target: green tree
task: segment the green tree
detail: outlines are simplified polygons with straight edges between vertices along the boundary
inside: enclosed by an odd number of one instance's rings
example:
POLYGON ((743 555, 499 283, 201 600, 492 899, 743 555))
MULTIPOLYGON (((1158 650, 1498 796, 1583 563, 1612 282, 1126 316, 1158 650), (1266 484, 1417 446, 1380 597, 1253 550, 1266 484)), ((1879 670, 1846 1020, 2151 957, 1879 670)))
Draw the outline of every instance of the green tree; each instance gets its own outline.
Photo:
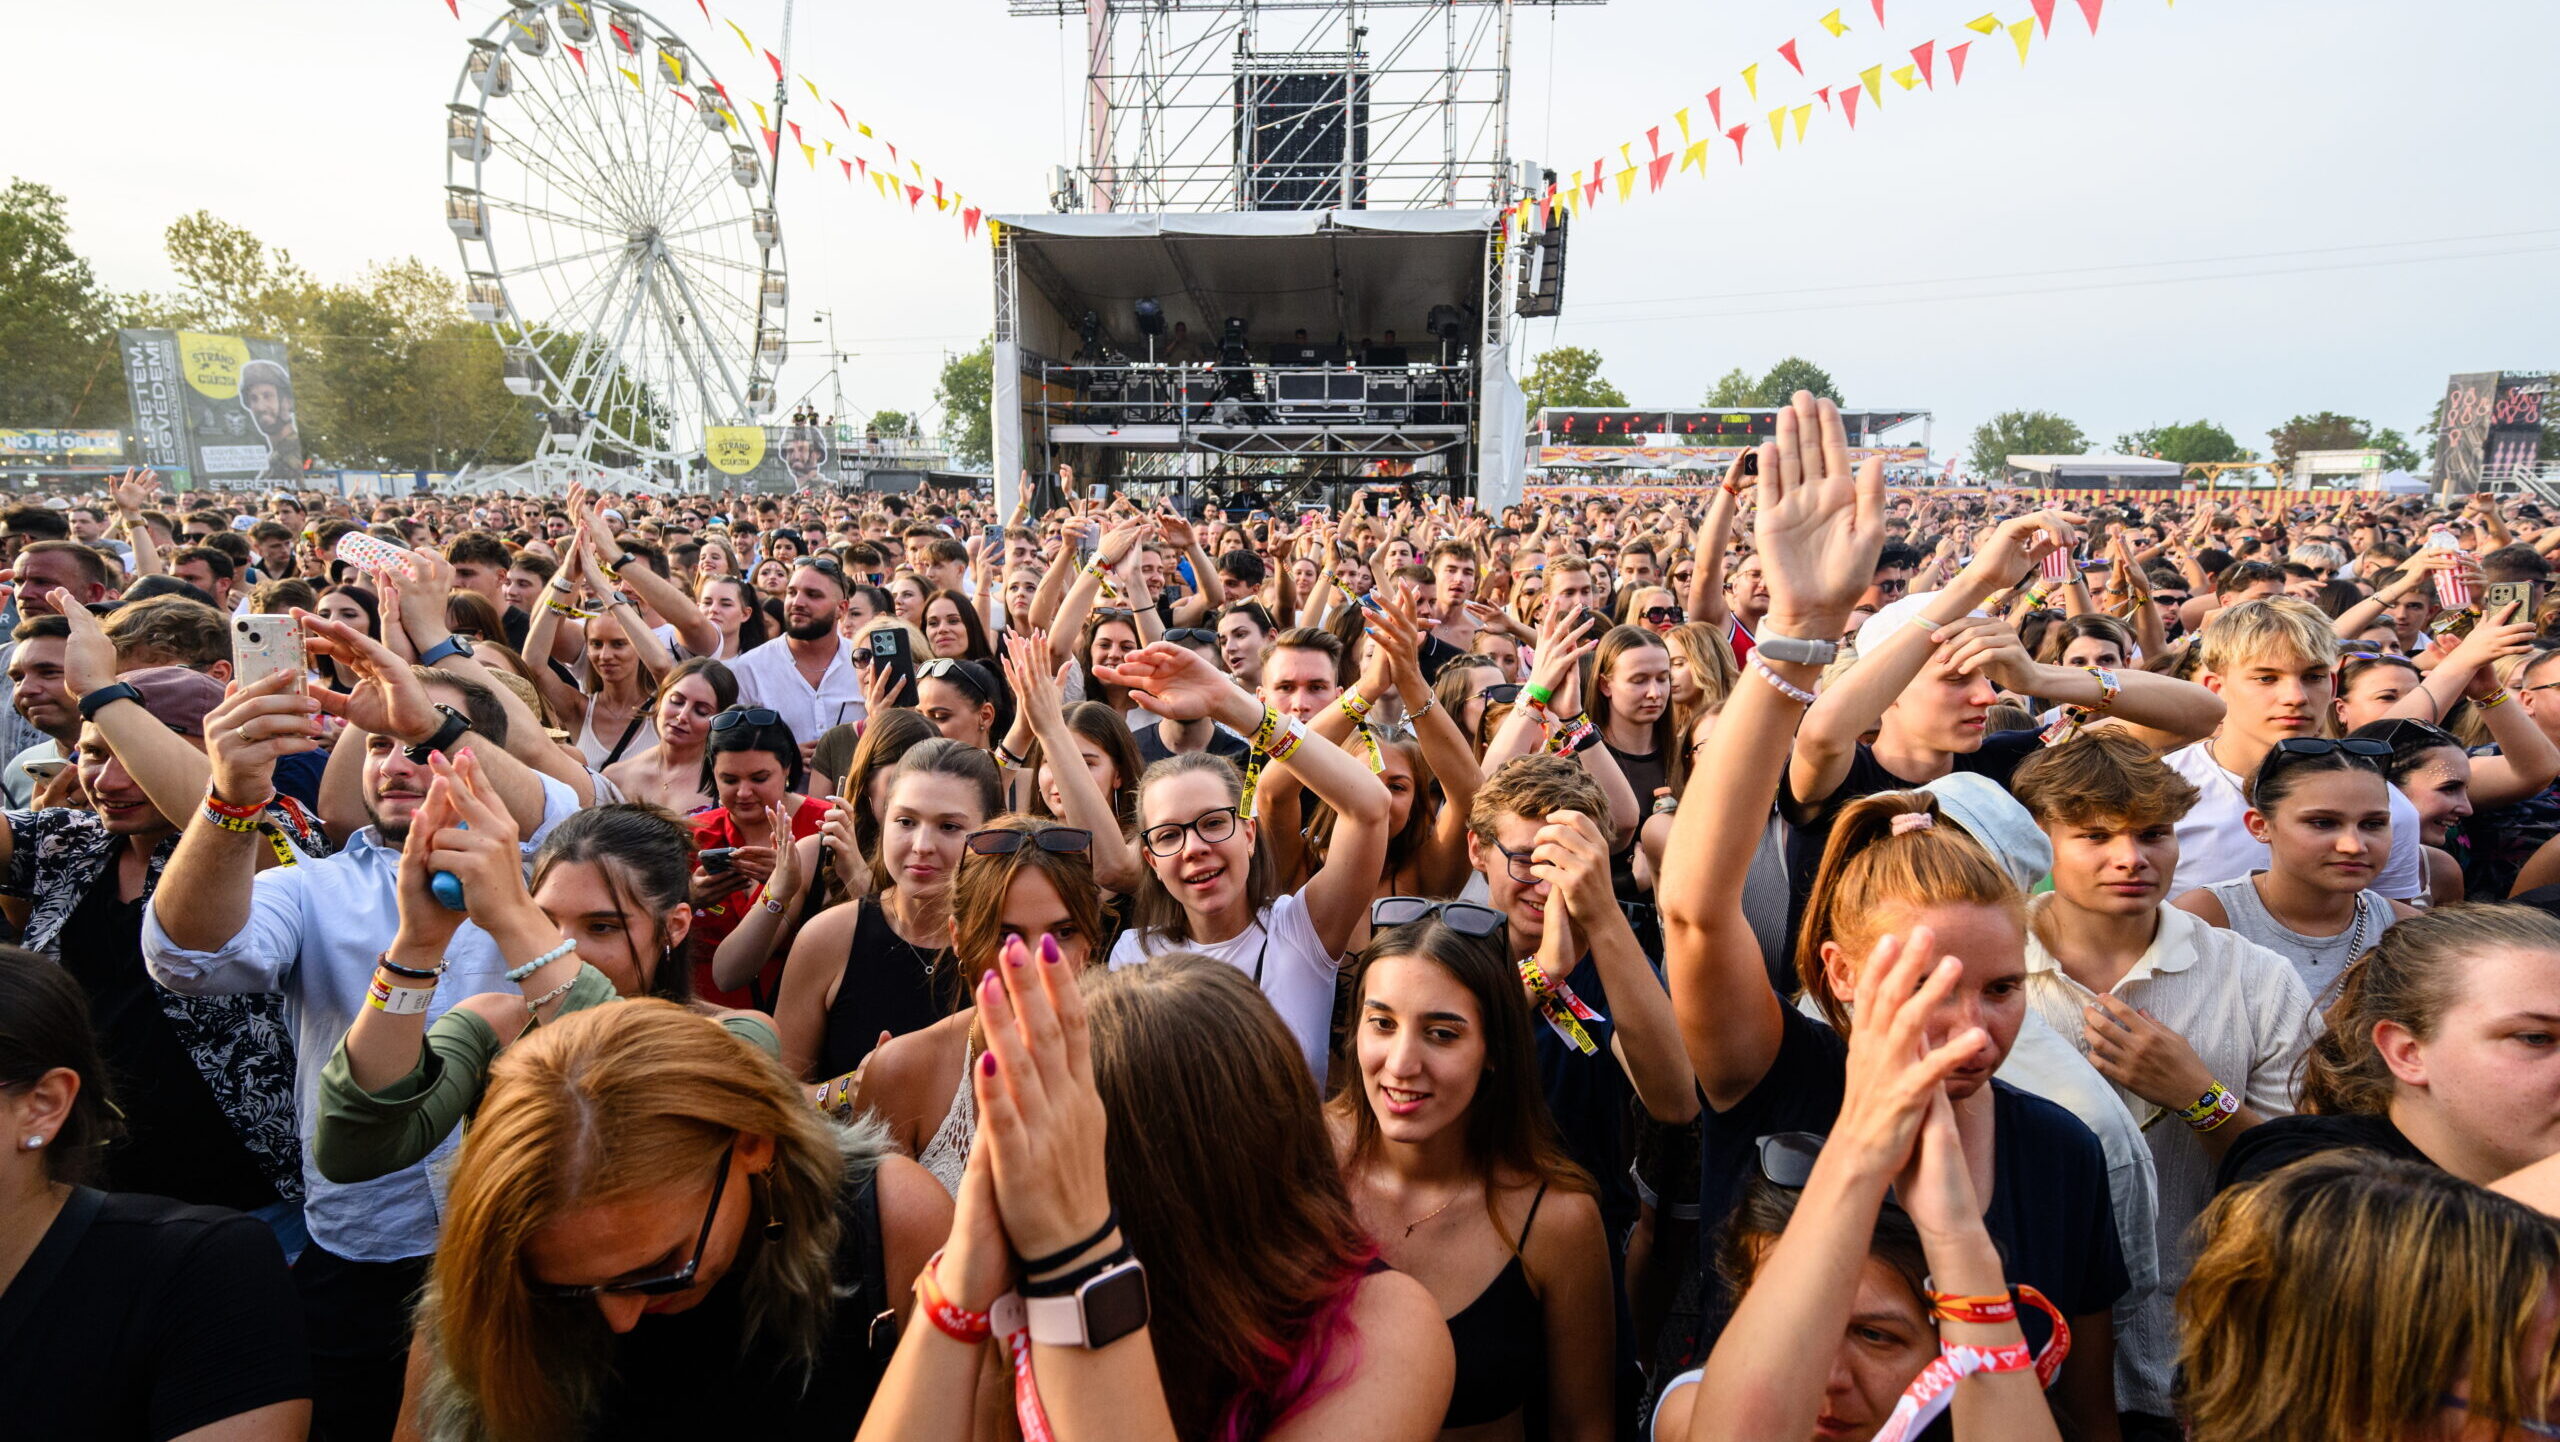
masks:
POLYGON ((1776 363, 1758 382, 1759 405, 1772 407, 1789 403, 1797 390, 1808 391, 1817 397, 1827 397, 1838 403, 1845 403, 1833 378, 1826 370, 1798 356, 1789 356, 1776 363))
POLYGON ((1747 408, 1759 405, 1757 382, 1739 367, 1735 367, 1717 380, 1701 404, 1709 408, 1724 407, 1747 408))
POLYGON ((2230 462, 2248 459, 2248 454, 2225 428, 2206 419, 2155 427, 2119 436, 2114 444, 2120 452, 2186 464, 2230 462))
POLYGON ((2067 419, 2049 412, 2015 410, 1999 414, 1975 428, 1968 464, 1978 477, 1996 478, 2005 474, 2008 455, 2069 455, 2086 453, 2087 441, 2079 426, 2067 419))
POLYGON ((972 469, 989 465, 992 449, 992 422, 991 407, 993 372, 992 341, 990 337, 973 350, 945 360, 934 396, 943 413, 943 440, 954 462, 972 469))
POLYGON ((2395 469, 2416 472, 2423 462, 2412 443, 2395 428, 2383 428, 2374 433, 2369 444, 2383 452, 2382 460, 2385 470, 2395 469))
POLYGON ((114 369, 113 298, 98 284, 88 262, 72 247, 65 197, 44 185, 15 179, 0 194, 0 358, 0 422, 15 425, 115 424, 123 419, 122 387, 114 369))
MULTIPOLYGON (((2365 420, 2324 410, 2314 415, 2298 415, 2269 432, 2275 459, 2288 464, 2302 451, 2362 449, 2379 445, 2374 428, 2365 420)), ((2402 438, 2398 444, 2405 452, 2408 443, 2402 438)))
MULTIPOLYGON (((1522 383, 1531 418, 1542 408, 1623 407, 1628 404, 1624 394, 1600 375, 1601 358, 1597 352, 1584 347, 1563 347, 1540 354, 1522 383)), ((1575 444, 1633 445, 1636 438, 1624 436, 1575 436, 1575 444)))
POLYGON ((892 409, 875 410, 866 424, 866 429, 876 430, 882 438, 901 438, 917 427, 914 419, 904 412, 892 409))

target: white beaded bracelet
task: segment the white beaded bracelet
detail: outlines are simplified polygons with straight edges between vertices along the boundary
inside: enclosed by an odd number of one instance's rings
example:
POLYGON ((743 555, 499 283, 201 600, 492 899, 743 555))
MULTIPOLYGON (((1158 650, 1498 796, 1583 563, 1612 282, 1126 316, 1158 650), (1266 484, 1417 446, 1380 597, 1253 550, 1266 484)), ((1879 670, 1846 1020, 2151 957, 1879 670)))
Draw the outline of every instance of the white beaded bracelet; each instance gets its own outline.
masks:
POLYGON ((1809 706, 1817 700, 1816 693, 1795 686, 1780 676, 1763 661, 1755 656, 1752 663, 1753 668, 1762 679, 1789 699, 1801 704, 1809 706))
POLYGON ((531 962, 510 969, 504 974, 509 983, 521 983, 547 965, 575 951, 576 945, 574 941, 564 939, 559 945, 541 954, 531 962))

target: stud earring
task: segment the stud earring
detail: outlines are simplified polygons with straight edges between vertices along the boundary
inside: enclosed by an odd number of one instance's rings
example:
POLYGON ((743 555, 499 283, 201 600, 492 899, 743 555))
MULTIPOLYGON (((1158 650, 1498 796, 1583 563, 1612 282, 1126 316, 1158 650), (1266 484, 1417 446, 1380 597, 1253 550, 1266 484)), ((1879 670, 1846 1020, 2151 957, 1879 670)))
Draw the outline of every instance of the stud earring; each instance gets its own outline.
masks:
POLYGON ((40 1133, 29 1137, 25 1144, 25 1148, 29 1150, 40 1149, 45 1143, 46 1137, 40 1133))

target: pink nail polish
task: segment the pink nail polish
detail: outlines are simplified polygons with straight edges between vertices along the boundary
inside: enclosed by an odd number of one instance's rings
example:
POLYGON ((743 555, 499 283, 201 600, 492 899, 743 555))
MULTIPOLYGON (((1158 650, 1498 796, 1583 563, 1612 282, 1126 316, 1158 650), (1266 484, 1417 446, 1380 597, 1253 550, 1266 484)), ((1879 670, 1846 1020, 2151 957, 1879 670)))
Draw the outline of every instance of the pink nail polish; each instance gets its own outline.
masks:
POLYGON ((997 1069, 997 1061, 992 1051, 981 1055, 980 1065, 981 1073, 992 1078, 996 1073, 997 1069))
POLYGON ((1061 960, 1061 951, 1053 936, 1044 933, 1041 940, 1041 957, 1044 964, 1055 965, 1061 960))
POLYGON ((983 975, 979 987, 984 1001, 992 1002, 1002 997, 1002 987, 999 975, 991 970, 983 975))

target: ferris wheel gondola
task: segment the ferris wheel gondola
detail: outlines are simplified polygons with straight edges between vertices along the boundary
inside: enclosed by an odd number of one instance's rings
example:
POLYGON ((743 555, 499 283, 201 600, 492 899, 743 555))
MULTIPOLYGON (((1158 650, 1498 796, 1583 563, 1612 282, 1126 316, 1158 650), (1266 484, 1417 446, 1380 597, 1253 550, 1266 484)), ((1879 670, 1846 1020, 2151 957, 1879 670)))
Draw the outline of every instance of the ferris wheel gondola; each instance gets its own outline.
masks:
POLYGON ((448 110, 446 216, 464 262, 466 313, 491 327, 501 347, 506 386, 545 409, 544 451, 678 479, 702 456, 708 427, 759 422, 772 408, 787 287, 782 237, 771 204, 771 174, 708 65, 670 29, 637 7, 581 0, 515 0, 470 46, 448 110))

